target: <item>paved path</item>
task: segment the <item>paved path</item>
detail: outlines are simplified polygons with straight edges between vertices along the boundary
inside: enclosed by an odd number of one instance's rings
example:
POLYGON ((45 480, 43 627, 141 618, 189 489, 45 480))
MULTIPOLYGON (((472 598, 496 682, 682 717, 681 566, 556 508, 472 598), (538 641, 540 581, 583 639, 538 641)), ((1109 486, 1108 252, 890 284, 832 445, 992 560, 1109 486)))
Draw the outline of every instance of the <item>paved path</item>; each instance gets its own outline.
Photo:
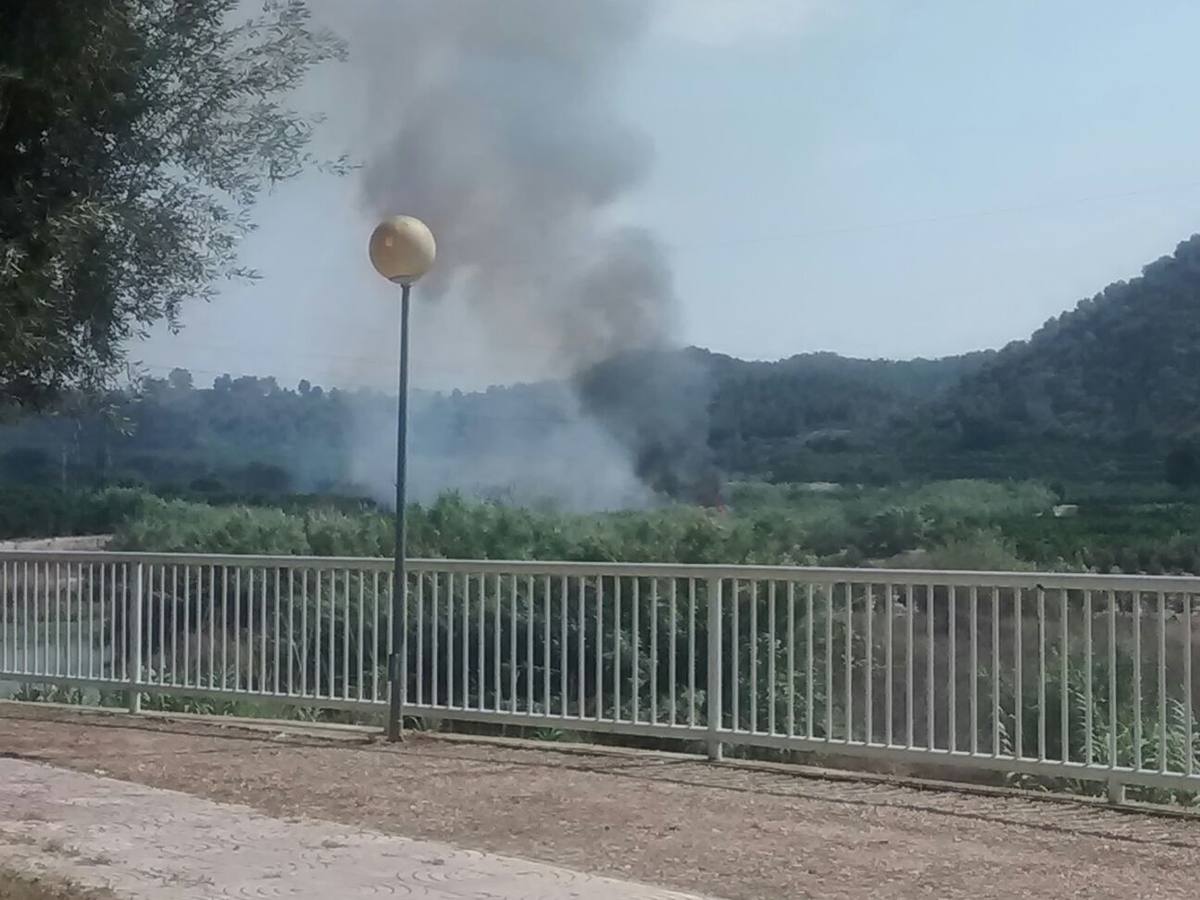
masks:
POLYGON ((313 898, 391 896, 453 900, 463 898, 617 900, 688 900, 686 895, 589 875, 557 867, 313 821, 286 821, 268 817, 244 807, 221 804, 179 793, 0 757, 0 863, 54 873, 89 887, 107 887, 126 897, 178 900, 225 897, 274 897, 313 898))

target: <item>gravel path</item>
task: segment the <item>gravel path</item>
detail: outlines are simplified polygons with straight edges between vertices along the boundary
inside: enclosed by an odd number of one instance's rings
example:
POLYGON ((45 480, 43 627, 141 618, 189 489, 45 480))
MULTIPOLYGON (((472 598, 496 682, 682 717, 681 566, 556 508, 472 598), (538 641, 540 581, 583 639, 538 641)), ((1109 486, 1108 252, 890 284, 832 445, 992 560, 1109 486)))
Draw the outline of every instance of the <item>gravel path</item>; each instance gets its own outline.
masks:
POLYGON ((688 900, 683 894, 649 888, 542 864, 319 822, 285 822, 237 805, 222 804, 181 793, 10 759, 0 759, 0 861, 14 868, 30 867, 63 876, 83 886, 102 887, 134 900, 206 900, 210 898, 282 896, 323 900, 332 897, 397 896, 443 900, 484 897, 499 900, 538 900, 556 898, 587 900, 688 900))
POLYGON ((311 816, 351 826, 539 860, 565 867, 736 900, 788 898, 928 897, 959 898, 1080 897, 1095 898, 1195 897, 1200 891, 1200 821, 1117 812, 1085 804, 933 791, 803 777, 788 772, 710 765, 694 760, 632 753, 520 748, 416 736, 398 748, 365 740, 259 733, 235 727, 97 715, 0 704, 0 749, 25 758, 249 806, 274 817, 311 816))

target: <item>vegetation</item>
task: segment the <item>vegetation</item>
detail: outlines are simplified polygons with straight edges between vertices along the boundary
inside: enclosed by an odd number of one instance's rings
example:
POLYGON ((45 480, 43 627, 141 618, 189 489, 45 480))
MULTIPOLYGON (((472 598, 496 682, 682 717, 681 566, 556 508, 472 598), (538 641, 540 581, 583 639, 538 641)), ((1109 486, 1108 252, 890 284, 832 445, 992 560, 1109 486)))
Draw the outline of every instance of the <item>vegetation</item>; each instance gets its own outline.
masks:
POLYGON ((201 0, 183 5, 167 0, 9 0, 0 12, 0 209, 0 399, 21 404, 44 402, 65 387, 101 385, 123 361, 127 338, 159 320, 175 324, 180 303, 210 293, 217 277, 244 273, 234 262, 239 239, 251 228, 250 210, 266 185, 295 175, 313 161, 304 152, 314 122, 286 107, 287 96, 309 69, 340 54, 338 41, 309 25, 309 12, 302 0, 268 0, 252 18, 241 15, 238 0, 201 0))
MULTIPOLYGON (((1053 502, 1053 494, 1036 484, 1002 485, 966 482, 905 489, 865 489, 836 495, 805 493, 799 488, 750 484, 733 487, 733 506, 723 513, 682 506, 596 515, 573 515, 547 510, 522 509, 447 494, 428 506, 414 505, 409 512, 410 554, 417 557, 487 559, 552 559, 570 561, 673 561, 682 563, 857 564, 922 548, 966 555, 968 548, 1007 550, 1006 538, 994 528, 996 521, 1032 520, 1053 502)), ((128 491, 112 491, 93 496, 98 508, 112 511, 115 548, 165 552, 288 553, 323 556, 391 556, 391 515, 365 508, 352 513, 317 500, 287 509, 241 505, 219 506, 128 491)))
MULTIPOLYGON (((722 511, 671 503, 650 509, 586 515, 517 507, 450 494, 410 509, 410 552, 415 556, 454 558, 850 565, 880 564, 958 569, 1051 569, 1138 573, 1200 573, 1200 500, 1175 497, 1166 486, 1122 493, 1106 486, 1078 487, 1069 497, 1080 502, 1076 514, 1060 518, 1052 514, 1061 494, 1035 482, 1004 483, 966 480, 897 487, 832 488, 745 482, 728 486, 728 506, 722 511)), ((0 486, 0 539, 115 533, 118 547, 158 551, 251 553, 294 552, 310 555, 390 556, 392 536, 390 514, 365 501, 329 496, 213 493, 182 490, 163 496, 142 489, 68 490, 0 486)))
MULTIPOLYGON (((132 521, 161 505, 166 497, 138 488, 115 488, 100 490, 65 490, 18 485, 0 486, 0 540, 43 537, 108 534, 124 523, 132 521)), ((299 513, 314 509, 351 512, 373 509, 373 504, 345 497, 296 495, 281 497, 251 494, 195 494, 181 490, 179 497, 202 498, 204 504, 241 504, 259 508, 268 503, 285 512, 299 513)))
POLYGON ((1097 442, 1112 448, 1163 447, 1165 442, 1189 440, 1200 430, 1200 234, 1179 244, 1174 254, 1146 266, 1141 277, 1107 286, 1101 293, 1047 323, 1027 341, 1016 342, 998 353, 987 366, 967 375, 919 424, 953 440, 964 449, 984 449, 1050 439, 1097 442))

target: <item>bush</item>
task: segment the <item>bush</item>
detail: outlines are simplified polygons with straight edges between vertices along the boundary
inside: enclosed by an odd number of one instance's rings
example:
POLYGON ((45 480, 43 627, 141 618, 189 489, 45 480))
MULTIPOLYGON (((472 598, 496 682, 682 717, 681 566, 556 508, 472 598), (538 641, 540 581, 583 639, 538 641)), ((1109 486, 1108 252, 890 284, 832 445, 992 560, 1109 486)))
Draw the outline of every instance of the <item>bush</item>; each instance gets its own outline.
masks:
POLYGON ((967 536, 954 539, 931 550, 921 561, 921 567, 941 570, 1019 572, 1033 570, 1035 566, 1019 557, 1009 542, 1000 533, 990 530, 981 530, 967 536))
POLYGON ((125 520, 138 516, 156 498, 141 490, 118 488, 100 491, 69 491, 21 486, 0 487, 0 538, 31 538, 109 533, 125 520))
POLYGON ((310 549, 302 518, 277 510, 242 507, 217 507, 177 500, 168 501, 155 498, 147 503, 138 516, 129 518, 117 529, 111 547, 117 550, 140 550, 156 552, 294 555, 309 555, 310 549))

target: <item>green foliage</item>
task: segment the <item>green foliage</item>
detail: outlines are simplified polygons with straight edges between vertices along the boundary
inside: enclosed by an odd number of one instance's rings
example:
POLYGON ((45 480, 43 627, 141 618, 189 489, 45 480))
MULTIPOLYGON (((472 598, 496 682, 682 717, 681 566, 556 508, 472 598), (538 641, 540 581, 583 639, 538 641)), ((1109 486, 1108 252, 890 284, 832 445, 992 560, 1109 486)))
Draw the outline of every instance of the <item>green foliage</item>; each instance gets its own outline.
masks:
MULTIPOLYGON (((976 497, 956 501, 943 491, 867 491, 839 498, 817 495, 788 503, 766 498, 760 505, 740 504, 725 514, 674 504, 653 510, 584 515, 518 508, 446 494, 428 506, 414 505, 409 512, 409 549, 415 557, 748 564, 809 564, 843 561, 847 548, 890 554, 939 543, 970 532, 973 525, 1032 503, 1037 491, 1023 486, 997 486, 994 491, 968 485, 976 497)), ((150 499, 117 530, 114 547, 167 552, 286 553, 325 556, 390 556, 393 544, 391 516, 380 512, 350 513, 327 508, 290 511, 150 499)), ((768 488, 786 496, 789 489, 768 488)))
POLYGON ((971 526, 983 525, 1001 518, 1021 516, 1033 517, 1045 512, 1057 500, 1051 490, 1036 482, 991 482, 979 480, 955 480, 951 481, 927 483, 913 489, 911 502, 926 510, 928 514, 939 520, 955 520, 971 526))
POLYGON ((162 552, 193 552, 295 555, 307 555, 309 548, 303 519, 278 510, 244 507, 214 507, 182 501, 164 501, 156 498, 147 501, 140 515, 127 520, 118 529, 112 544, 113 549, 151 549, 162 552))
MULTIPOLYGON (((1071 649, 1066 681, 1062 676, 1061 651, 1053 647, 1047 657, 1045 690, 1040 697, 1036 680, 1026 678, 1020 705, 1022 720, 1023 752, 1028 758, 1039 755, 1039 730, 1044 716, 1044 752, 1049 759, 1061 759, 1064 754, 1062 722, 1066 695, 1067 757, 1080 762, 1090 757, 1095 764, 1105 766, 1115 759, 1118 766, 1128 766, 1138 759, 1146 770, 1188 771, 1189 765, 1200 768, 1200 715, 1189 718, 1186 705, 1175 697, 1165 699, 1165 729, 1160 721, 1156 686, 1147 678, 1139 716, 1135 690, 1133 659, 1126 653, 1116 656, 1116 697, 1110 695, 1110 668, 1107 658, 1096 658, 1091 666, 1092 677, 1089 685, 1080 647, 1071 649)), ((1193 792, 1129 786, 1131 799, 1164 804, 1194 804, 1200 798, 1193 792)), ((1014 751, 1014 711, 1009 700, 1002 707, 1002 721, 1005 725, 1002 744, 1006 752, 1014 751)), ((1080 794, 1100 794, 1105 788, 1096 782, 1069 782, 1071 791, 1080 794)), ((1006 696, 1012 697, 1011 677, 1006 677, 1006 696)), ((1030 784, 1043 784, 1046 779, 1028 778, 1030 784)))
POLYGON ((312 161, 304 151, 314 123, 285 105, 290 93, 311 68, 342 53, 333 36, 311 27, 303 0, 269 0, 248 17, 237 0, 9 0, 0 9, 0 207, 0 398, 22 403, 41 402, 66 386, 101 384, 123 360, 128 339, 160 319, 176 326, 182 301, 210 294, 218 276, 241 273, 234 262, 238 241, 252 228, 249 212, 266 186, 297 174, 312 161))
POLYGON ((1010 541, 996 530, 980 530, 975 532, 951 539, 916 558, 915 563, 921 567, 938 570, 1012 572, 1029 571, 1038 567, 1019 557, 1010 541))
POLYGON ((965 449, 985 449, 1020 443, 1033 447, 1046 440, 1068 439, 1077 446, 1087 442, 1122 452, 1165 452, 1165 442, 1192 433, 1200 422, 1200 311, 1196 298, 1200 280, 1200 238, 1199 234, 1179 244, 1174 253, 1146 266, 1141 277, 1111 285, 1093 298, 1080 302, 1075 310, 1053 318, 1028 340, 1017 342, 1002 350, 988 366, 968 376, 929 413, 920 417, 913 437, 920 440, 936 435, 965 449))
MULTIPOLYGON (((163 533, 145 539, 164 546, 188 546, 189 539, 199 545, 215 530, 208 510, 241 508, 245 522, 229 524, 229 542, 255 545, 254 531, 275 528, 285 513, 309 518, 313 544, 318 545, 325 524, 318 513, 341 513, 345 521, 354 522, 357 529, 365 522, 380 523, 380 517, 351 515, 373 509, 373 505, 348 498, 300 495, 283 498, 230 494, 206 495, 199 503, 181 497, 159 496, 141 488, 112 488, 100 490, 65 490, 0 484, 0 539, 109 534, 124 526, 149 533, 158 528, 174 530, 174 535, 163 533), (202 520, 188 525, 189 517, 202 520)), ((263 539, 263 546, 288 546, 288 540, 263 539)), ((224 523, 223 513, 216 516, 224 523)), ((366 550, 375 545, 364 543, 366 550)))
MULTIPOLYGON (((740 482, 730 487, 731 506, 723 512, 681 505, 587 516, 516 507, 446 493, 429 505, 413 505, 409 515, 410 554, 433 558, 763 564, 888 565, 927 568, 995 570, 1058 569, 1159 574, 1200 572, 1200 504, 1142 491, 1107 497, 1085 486, 1071 491, 1082 502, 1078 515, 1059 519, 1050 514, 1056 495, 1037 483, 958 481, 908 487, 814 490, 806 486, 740 482)), ((89 492, 0 486, 0 538, 116 533, 115 548, 161 551, 384 557, 392 555, 393 523, 390 514, 352 499, 297 495, 284 498, 225 495, 163 497, 135 488, 89 492)))
POLYGON ((1077 516, 1059 519, 1049 516, 1002 519, 994 523, 1011 539, 1014 551, 1022 558, 1039 561, 1047 568, 1066 568, 1092 571, 1161 574, 1183 574, 1200 572, 1200 536, 1195 529, 1200 518, 1200 507, 1194 502, 1147 497, 1141 500, 1098 496, 1083 503, 1077 516))
POLYGON ((83 701, 83 694, 81 689, 63 686, 22 683, 12 692, 11 699, 24 702, 40 702, 73 705, 80 705, 83 701))
POLYGON ((1192 487, 1200 484, 1200 450, 1192 443, 1174 446, 1165 459, 1165 478, 1168 483, 1177 488, 1183 489, 1192 487))
POLYGON ((0 539, 99 534, 108 533, 121 522, 135 518, 147 504, 154 502, 154 498, 140 490, 112 489, 96 492, 78 492, 20 486, 1 486, 0 491, 0 539))
MULTIPOLYGON (((686 563, 812 561, 799 550, 804 530, 768 515, 743 517, 723 516, 688 507, 672 507, 654 511, 579 516, 509 507, 448 494, 427 507, 413 506, 409 513, 410 556, 482 559, 553 559, 571 561, 677 561, 686 563)), ((169 552, 274 553, 327 556, 390 556, 394 543, 391 516, 376 512, 350 514, 327 508, 296 512, 240 506, 216 507, 182 501, 150 500, 117 530, 113 548, 169 552)))
POLYGON ((48 452, 43 448, 15 447, 0 454, 0 478, 7 481, 47 482, 51 479, 53 472, 53 462, 48 452))
MULTIPOLYGON (((270 378, 219 378, 211 389, 194 390, 186 373, 178 369, 170 379, 143 378, 138 391, 114 392, 95 399, 68 393, 56 409, 57 414, 28 415, 0 429, 0 480, 46 483, 53 476, 75 487, 135 481, 154 485, 160 491, 202 493, 218 499, 236 494, 281 497, 302 488, 338 486, 345 495, 361 494, 343 482, 349 463, 352 416, 373 411, 380 402, 369 395, 283 390, 270 378)), ((385 415, 394 416, 394 407, 388 406, 385 415)))

